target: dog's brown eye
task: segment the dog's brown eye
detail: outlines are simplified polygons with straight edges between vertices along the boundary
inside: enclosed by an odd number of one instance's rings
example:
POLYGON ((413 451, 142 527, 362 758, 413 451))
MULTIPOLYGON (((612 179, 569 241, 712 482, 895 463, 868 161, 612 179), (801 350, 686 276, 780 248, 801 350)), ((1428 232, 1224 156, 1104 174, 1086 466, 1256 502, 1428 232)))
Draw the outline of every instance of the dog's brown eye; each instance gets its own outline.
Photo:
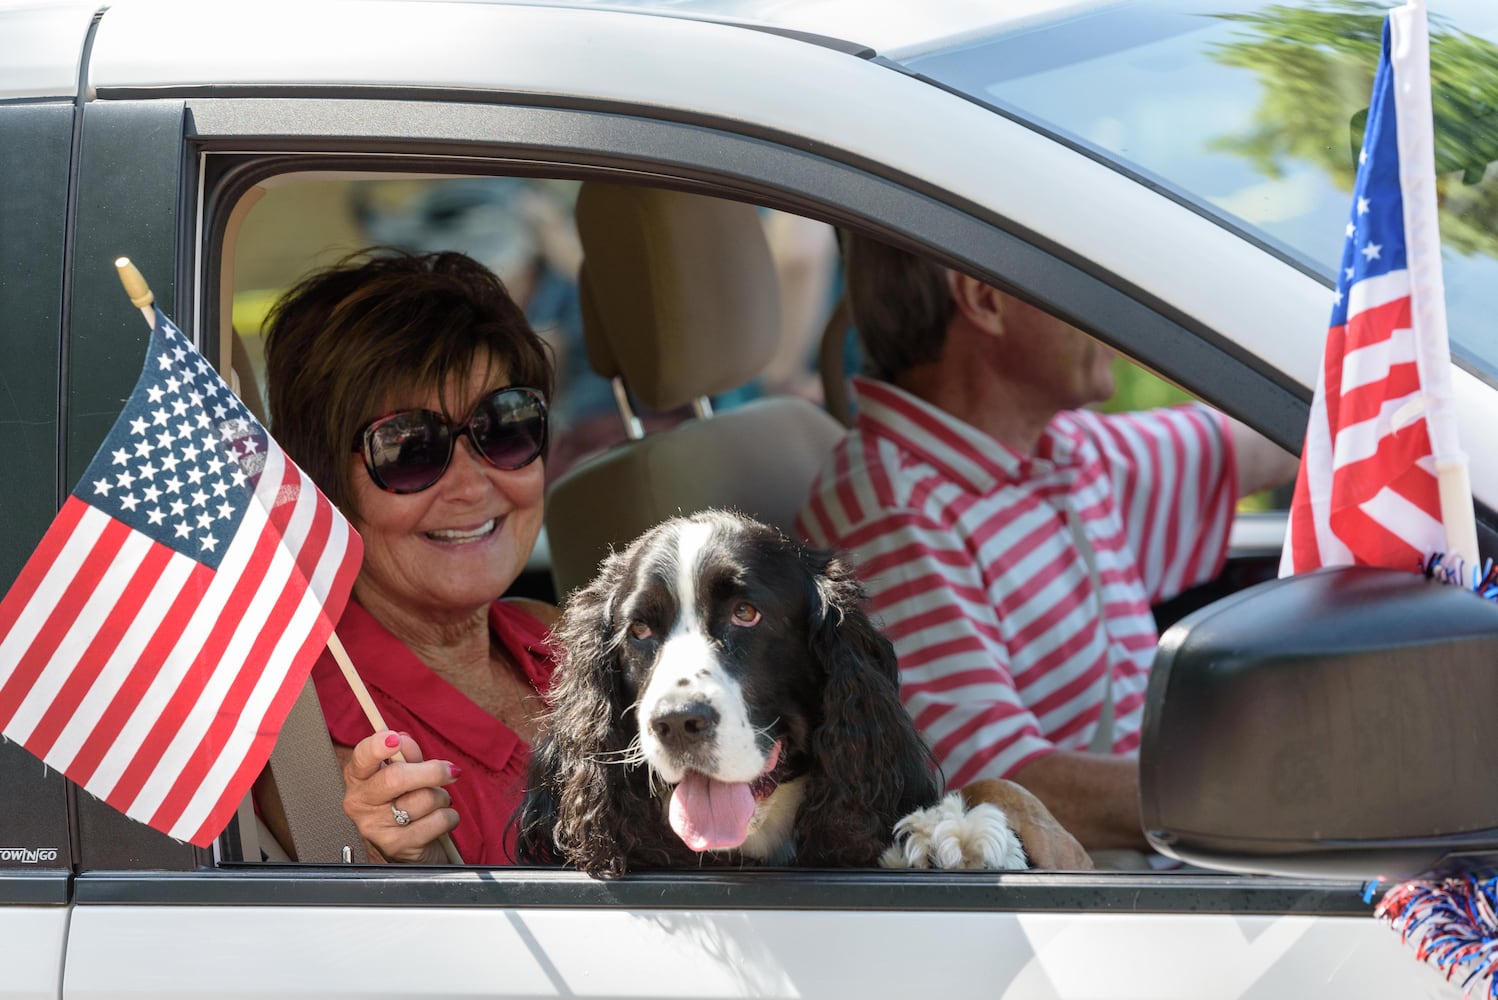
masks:
POLYGON ((732 611, 731 620, 736 625, 744 627, 751 627, 759 623, 761 616, 759 610, 749 603, 745 602, 737 605, 732 611))
POLYGON ((652 635, 652 631, 649 625, 639 620, 629 622, 628 629, 632 637, 640 640, 649 639, 652 635))

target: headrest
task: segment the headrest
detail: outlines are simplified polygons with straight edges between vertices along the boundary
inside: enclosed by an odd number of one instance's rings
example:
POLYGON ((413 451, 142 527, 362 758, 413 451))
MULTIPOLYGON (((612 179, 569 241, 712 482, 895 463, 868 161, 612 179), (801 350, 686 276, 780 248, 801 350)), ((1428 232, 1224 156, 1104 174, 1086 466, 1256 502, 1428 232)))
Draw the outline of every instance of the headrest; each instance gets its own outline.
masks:
POLYGON ((584 348, 589 365, 598 375, 611 380, 622 373, 604 332, 602 321, 585 260, 579 269, 578 286, 584 337, 584 348))
POLYGON ((576 206, 576 221, 585 261, 580 277, 585 335, 591 365, 607 378, 613 376, 611 361, 637 399, 654 410, 670 410, 700 396, 720 394, 749 382, 761 372, 775 351, 780 329, 779 286, 772 258, 756 209, 749 205, 669 190, 589 182, 581 186, 576 206))

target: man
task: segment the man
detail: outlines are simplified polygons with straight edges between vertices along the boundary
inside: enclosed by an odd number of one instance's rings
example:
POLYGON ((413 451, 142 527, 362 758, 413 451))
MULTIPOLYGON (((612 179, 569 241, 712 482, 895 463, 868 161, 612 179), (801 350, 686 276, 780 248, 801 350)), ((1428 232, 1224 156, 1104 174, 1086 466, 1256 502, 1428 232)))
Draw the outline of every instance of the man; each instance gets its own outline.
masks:
POLYGON ((1112 352, 1070 325, 996 288, 856 234, 845 245, 847 288, 869 375, 855 380, 857 424, 824 465, 798 523, 810 542, 853 552, 876 613, 900 656, 903 700, 956 788, 982 778, 1005 777, 1029 788, 1090 851, 1146 849, 1139 820, 1137 752, 1147 675, 1158 640, 1150 605, 1215 576, 1223 565, 1236 498, 1291 480, 1297 460, 1243 426, 1199 404, 1110 417, 1083 408, 1113 395, 1112 352))

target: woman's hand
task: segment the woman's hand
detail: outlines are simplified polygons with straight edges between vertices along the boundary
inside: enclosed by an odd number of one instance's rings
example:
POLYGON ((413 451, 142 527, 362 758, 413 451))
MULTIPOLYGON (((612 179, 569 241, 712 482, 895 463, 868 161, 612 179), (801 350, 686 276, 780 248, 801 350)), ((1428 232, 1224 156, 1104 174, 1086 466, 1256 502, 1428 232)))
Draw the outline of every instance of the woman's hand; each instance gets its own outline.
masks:
POLYGON ((438 838, 456 828, 460 819, 445 788, 459 777, 461 769, 447 761, 426 761, 411 737, 384 730, 362 740, 351 751, 342 753, 345 788, 344 809, 371 850, 371 856, 392 862, 442 864, 448 860, 438 838))

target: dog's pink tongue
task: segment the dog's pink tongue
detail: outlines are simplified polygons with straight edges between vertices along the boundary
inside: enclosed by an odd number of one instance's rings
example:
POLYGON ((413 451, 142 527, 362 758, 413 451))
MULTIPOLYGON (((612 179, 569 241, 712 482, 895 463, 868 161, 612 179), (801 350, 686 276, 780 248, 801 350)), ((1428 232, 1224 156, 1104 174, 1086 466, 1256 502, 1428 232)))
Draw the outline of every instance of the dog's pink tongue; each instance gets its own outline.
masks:
POLYGON ((689 770, 673 792, 669 812, 670 825, 687 846, 697 852, 738 847, 746 838, 748 825, 755 812, 756 804, 748 783, 726 783, 689 770))

